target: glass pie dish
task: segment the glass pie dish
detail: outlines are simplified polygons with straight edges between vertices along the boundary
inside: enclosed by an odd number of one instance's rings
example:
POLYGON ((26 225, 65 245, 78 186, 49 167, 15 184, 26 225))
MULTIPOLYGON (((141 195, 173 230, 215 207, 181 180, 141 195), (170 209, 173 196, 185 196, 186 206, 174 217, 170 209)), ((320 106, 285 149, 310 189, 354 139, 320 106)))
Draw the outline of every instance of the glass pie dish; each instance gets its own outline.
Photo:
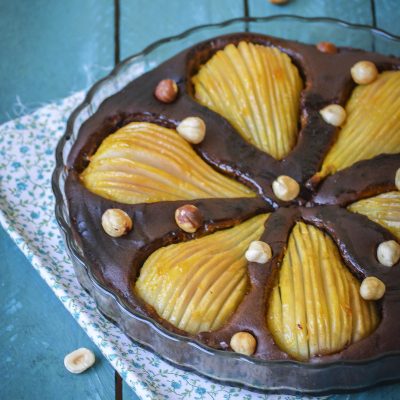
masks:
POLYGON ((97 279, 90 267, 80 245, 79 239, 73 233, 65 195, 65 188, 67 157, 82 125, 96 112, 103 101, 119 91, 135 78, 152 69, 185 48, 207 39, 224 34, 240 32, 254 32, 309 43, 315 43, 323 40, 331 41, 340 46, 360 48, 367 50, 374 50, 386 54, 400 55, 400 45, 398 39, 386 33, 366 27, 352 25, 339 21, 327 19, 308 19, 297 17, 279 16, 266 18, 232 20, 220 24, 203 26, 188 31, 179 36, 162 40, 152 45, 141 53, 125 60, 106 78, 93 87, 82 105, 75 110, 68 123, 66 132, 57 149, 57 165, 53 177, 53 187, 56 197, 56 216, 65 237, 67 248, 73 261, 77 277, 81 284, 94 297, 101 312, 120 326, 132 339, 149 348, 165 359, 183 368, 189 369, 211 378, 260 390, 309 394, 320 394, 343 390, 353 390, 368 387, 379 383, 398 380, 400 375, 396 366, 400 359, 400 352, 393 352, 382 354, 378 357, 360 361, 347 360, 319 363, 307 363, 289 360, 265 361, 229 352, 212 349, 190 338, 170 332, 151 318, 133 311, 120 296, 97 279))

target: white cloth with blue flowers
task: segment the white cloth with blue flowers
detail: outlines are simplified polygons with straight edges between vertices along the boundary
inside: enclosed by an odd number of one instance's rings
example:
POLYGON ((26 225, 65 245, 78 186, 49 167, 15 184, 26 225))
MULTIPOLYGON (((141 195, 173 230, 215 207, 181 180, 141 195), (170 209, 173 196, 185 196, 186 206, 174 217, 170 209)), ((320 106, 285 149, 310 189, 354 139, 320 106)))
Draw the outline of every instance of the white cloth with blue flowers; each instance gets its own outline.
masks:
POLYGON ((80 286, 75 277, 71 262, 68 257, 54 215, 54 200, 50 184, 51 176, 55 163, 54 151, 57 143, 64 131, 67 119, 71 112, 83 99, 83 93, 78 93, 58 103, 46 106, 31 114, 6 123, 0 126, 0 221, 21 250, 60 300, 127 383, 134 389, 141 399, 253 399, 279 398, 291 399, 292 396, 269 396, 215 383, 191 373, 185 372, 166 363, 153 354, 132 343, 118 328, 104 318, 98 311, 93 300, 80 286))

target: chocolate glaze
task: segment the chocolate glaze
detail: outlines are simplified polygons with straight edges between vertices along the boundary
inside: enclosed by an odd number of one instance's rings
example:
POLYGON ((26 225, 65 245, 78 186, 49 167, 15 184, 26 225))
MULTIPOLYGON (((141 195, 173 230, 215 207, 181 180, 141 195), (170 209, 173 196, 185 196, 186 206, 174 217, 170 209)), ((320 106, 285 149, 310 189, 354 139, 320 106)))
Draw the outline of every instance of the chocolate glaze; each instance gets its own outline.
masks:
POLYGON ((363 216, 351 213, 341 207, 359 199, 394 190, 394 173, 400 165, 400 155, 382 155, 367 161, 362 161, 320 182, 314 178, 335 138, 337 130, 323 121, 319 114, 320 109, 331 103, 345 104, 354 86, 350 74, 350 67, 359 60, 371 60, 381 70, 400 69, 400 60, 378 54, 340 47, 337 54, 322 53, 312 46, 256 34, 241 33, 214 38, 186 50, 130 83, 121 91, 103 102, 96 113, 83 124, 68 158, 68 175, 65 186, 74 236, 81 246, 89 268, 99 283, 116 295, 128 308, 148 315, 171 331, 184 335, 188 335, 160 318, 152 308, 144 303, 135 295, 134 284, 143 263, 150 254, 162 246, 189 240, 232 226, 260 213, 272 212, 261 239, 271 245, 274 257, 266 264, 248 263, 250 282, 249 289, 238 309, 226 324, 218 331, 201 333, 194 338, 212 347, 228 349, 231 335, 239 330, 253 331, 258 343, 255 357, 266 359, 286 359, 290 357, 276 346, 267 328, 266 315, 270 290, 275 283, 291 229, 300 220, 317 226, 329 234, 337 244, 344 261, 351 271, 360 278, 371 275, 377 276, 386 283, 387 291, 381 303, 381 324, 369 337, 333 355, 322 355, 310 361, 322 362, 338 359, 350 360, 367 358, 394 350, 400 350, 400 318, 400 265, 387 269, 376 261, 376 248, 381 241, 395 238, 388 231, 363 216), (216 169, 248 185, 258 193, 258 198, 218 199, 202 199, 189 202, 199 207, 205 218, 203 227, 194 234, 187 234, 178 229, 174 221, 174 210, 190 201, 176 201, 147 204, 127 205, 105 199, 90 192, 82 184, 78 175, 88 165, 88 160, 106 136, 132 121, 147 121, 174 128, 181 119, 194 115, 201 116, 207 127, 206 139, 194 147, 199 155, 216 169), (195 102, 190 80, 202 64, 228 43, 237 43, 242 40, 277 47, 289 55, 300 71, 306 84, 301 96, 300 130, 296 145, 287 157, 278 161, 245 141, 223 117, 195 102), (102 212, 111 207, 122 208, 134 219, 134 229, 125 236, 117 239, 105 235, 100 223, 102 212), (299 198, 289 204, 274 197, 271 188, 272 181, 281 174, 289 174, 303 185, 299 198), (171 104, 164 104, 154 98, 153 91, 159 81, 166 78, 174 79, 179 87, 179 97, 171 104))
POLYGON ((397 190, 395 186, 395 174, 400 165, 400 154, 385 154, 376 157, 370 160, 359 161, 352 166, 327 177, 321 184, 318 191, 313 198, 315 204, 335 204, 345 206, 361 199, 374 196, 392 190, 397 190))

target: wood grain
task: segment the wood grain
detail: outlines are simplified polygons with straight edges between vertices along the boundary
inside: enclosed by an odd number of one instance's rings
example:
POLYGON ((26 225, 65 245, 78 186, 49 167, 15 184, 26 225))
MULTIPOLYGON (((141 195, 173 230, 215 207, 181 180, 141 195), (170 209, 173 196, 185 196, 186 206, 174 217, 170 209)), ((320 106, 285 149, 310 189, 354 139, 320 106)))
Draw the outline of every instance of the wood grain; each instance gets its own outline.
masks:
POLYGON ((154 0, 150 1, 142 0, 120 0, 121 10, 120 32, 121 37, 120 46, 122 59, 141 50, 158 39, 179 34, 189 28, 199 25, 217 22, 243 16, 244 8, 243 0, 206 0, 196 1, 176 0, 172 1, 154 0))
POLYGON ((308 17, 326 17, 342 19, 349 22, 365 24, 372 24, 372 14, 370 1, 362 0, 289 0, 287 4, 281 5, 273 4, 267 0, 249 0, 249 13, 251 17, 260 16, 265 16, 283 14, 298 15, 308 17))
MULTIPOLYGON (((326 17, 340 19, 348 22, 360 24, 372 24, 373 20, 370 1, 364 0, 354 0, 350 1, 342 0, 334 0, 330 1, 322 0, 289 0, 287 4, 281 5, 272 4, 267 0, 249 0, 249 13, 251 17, 262 17, 283 14, 296 15, 306 17, 326 17)), ((271 22, 264 27, 258 28, 257 24, 250 24, 250 30, 282 38, 301 41, 307 43, 316 43, 320 41, 330 41, 339 46, 346 46, 363 48, 369 50, 373 50, 374 43, 370 34, 366 31, 354 31, 350 34, 335 23, 315 22, 303 24, 294 20, 271 22)))
MULTIPOLYGON (((400 15, 399 10, 399 2, 396 0, 374 0, 375 23, 377 27, 395 35, 400 36, 400 28, 399 19, 400 15)), ((377 40, 376 43, 376 50, 380 52, 384 52, 387 54, 393 54, 397 56, 400 56, 399 46, 377 40)))
POLYGON ((22 399, 54 399, 61 400, 82 399, 95 399, 108 400, 114 399, 114 372, 112 367, 61 303, 0 226, 0 312, 1 316, 0 333, 0 399, 22 399), (65 355, 80 347, 86 347, 95 352, 96 362, 92 368, 80 375, 71 374, 65 368, 63 362, 65 355))
POLYGON ((376 23, 377 27, 396 35, 400 35, 400 31, 399 16, 400 18, 399 9, 399 4, 398 0, 374 0, 375 10, 376 23))
POLYGON ((37 0, 33 2, 26 0, 0 2, 0 60, 1 93, 0 98, 0 123, 32 111, 45 103, 60 99, 80 90, 90 87, 94 82, 108 73, 114 63, 114 29, 113 2, 109 0, 81 0, 57 1, 37 0))

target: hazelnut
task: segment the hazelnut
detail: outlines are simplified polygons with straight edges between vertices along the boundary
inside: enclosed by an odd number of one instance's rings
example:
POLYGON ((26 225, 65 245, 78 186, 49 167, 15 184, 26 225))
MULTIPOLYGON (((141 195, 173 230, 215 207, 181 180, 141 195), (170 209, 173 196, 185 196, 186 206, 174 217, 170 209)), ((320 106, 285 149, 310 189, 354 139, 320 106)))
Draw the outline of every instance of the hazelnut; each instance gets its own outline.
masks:
POLYGON ((316 47, 319 51, 324 53, 333 54, 337 53, 337 48, 333 43, 325 41, 324 41, 317 43, 316 47))
POLYGON ((366 277, 361 284, 360 289, 360 294, 363 299, 368 300, 378 300, 382 298, 385 292, 385 285, 382 281, 375 277, 366 277))
POLYGON ((177 127, 177 131, 184 139, 193 144, 198 144, 203 141, 206 131, 206 126, 204 122, 201 118, 197 117, 188 117, 181 121, 181 122, 177 127))
POLYGON ((230 341, 230 346, 235 352, 246 355, 250 356, 255 352, 257 344, 255 337, 251 334, 247 332, 236 332, 232 337, 230 341))
POLYGON ((399 261, 400 257, 400 246, 395 240, 390 240, 380 243, 377 249, 377 258, 379 262, 383 265, 387 267, 391 267, 399 261))
POLYGON ((178 93, 178 87, 175 81, 171 79, 164 79, 159 82, 155 89, 154 94, 156 98, 160 101, 164 103, 169 103, 173 102, 176 98, 178 93))
POLYGON ((272 250, 270 246, 266 243, 262 241, 252 241, 249 246, 248 249, 245 254, 245 258, 250 262, 254 262, 262 264, 264 264, 269 260, 271 259, 272 255, 272 250))
POLYGON ((128 233, 132 228, 132 221, 127 213, 120 209, 108 209, 103 213, 101 222, 104 230, 109 236, 115 237, 119 237, 124 235, 128 233))
POLYGON ((203 217, 200 211, 196 206, 189 204, 176 208, 175 215, 175 221, 179 228, 186 232, 191 233, 196 232, 198 228, 202 225, 203 221, 203 217))
POLYGON ((342 125, 344 122, 346 118, 346 113, 345 109, 341 106, 336 104, 332 104, 327 106, 320 110, 320 113, 325 122, 329 124, 337 127, 342 125))
POLYGON ((399 190, 400 192, 400 168, 396 171, 395 178, 395 185, 398 191, 399 190))
POLYGON ((300 191, 300 187, 298 183, 294 179, 290 177, 285 175, 280 175, 277 179, 273 181, 272 186, 273 191, 276 197, 281 200, 286 201, 290 201, 294 199, 298 196, 300 191))
POLYGON ((95 361, 95 357, 94 353, 90 350, 86 348, 80 348, 65 356, 64 360, 64 364, 66 368, 69 372, 77 374, 83 372, 89 368, 93 365, 95 361))
POLYGON ((378 75, 378 71, 374 63, 367 61, 360 61, 355 64, 351 69, 351 75, 354 81, 358 84, 368 84, 376 80, 378 75))
POLYGON ((280 5, 286 4, 289 0, 269 0, 269 2, 273 4, 280 5))

